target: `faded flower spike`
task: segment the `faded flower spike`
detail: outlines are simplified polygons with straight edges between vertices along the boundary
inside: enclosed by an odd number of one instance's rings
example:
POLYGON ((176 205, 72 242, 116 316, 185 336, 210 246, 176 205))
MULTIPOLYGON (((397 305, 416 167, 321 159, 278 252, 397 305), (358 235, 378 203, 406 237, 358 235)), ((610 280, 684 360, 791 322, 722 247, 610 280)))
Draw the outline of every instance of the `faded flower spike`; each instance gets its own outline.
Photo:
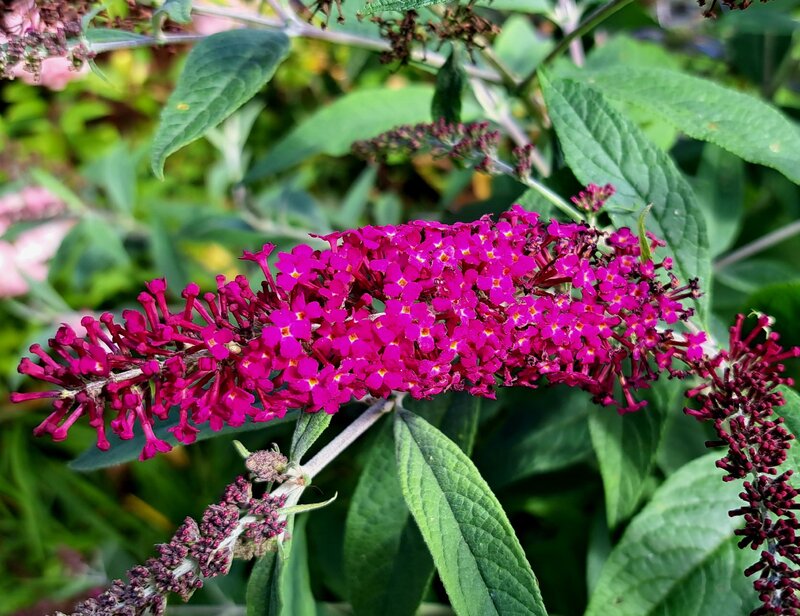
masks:
POLYGON ((247 559, 262 555, 270 549, 277 549, 277 539, 286 529, 286 521, 279 511, 286 501, 287 495, 254 497, 252 483, 241 476, 226 488, 223 500, 206 509, 199 524, 193 518, 187 518, 169 542, 156 546, 160 555, 128 571, 128 581, 115 580, 107 591, 78 605, 70 616, 140 616, 165 614, 168 594, 175 593, 187 602, 196 589, 203 587, 203 580, 227 574, 234 558, 247 559))
POLYGON ((784 349, 778 343, 778 334, 769 332, 770 318, 761 315, 756 326, 747 336, 743 334, 744 315, 739 315, 730 332, 730 349, 700 363, 696 369, 707 378, 705 383, 689 391, 686 395, 699 402, 700 409, 687 408, 686 413, 701 420, 712 421, 719 439, 706 445, 727 447, 727 453, 716 465, 726 472, 725 481, 746 479, 741 497, 745 502, 744 506, 730 512, 730 516, 744 516, 745 527, 734 532, 741 537, 739 548, 749 547, 759 552, 759 560, 745 571, 746 576, 760 573, 754 584, 763 605, 753 612, 754 616, 797 614, 800 609, 800 546, 797 493, 790 483, 793 471, 778 472, 778 468, 784 463, 793 437, 783 426, 783 418, 775 416, 774 409, 784 404, 783 395, 776 389, 780 385, 791 385, 791 379, 781 376, 784 370, 783 360, 800 356, 800 348, 784 349))
MULTIPOLYGON (((407 392, 416 398, 428 398, 448 390, 465 390, 475 395, 493 397, 496 386, 536 386, 542 379, 591 391, 597 402, 628 412, 645 406, 632 395, 666 371, 683 376, 673 362, 700 361, 705 334, 678 334, 667 328, 693 313, 680 302, 698 296, 696 281, 682 285, 671 273, 671 259, 640 261, 639 238, 627 228, 608 234, 584 225, 542 220, 517 205, 494 221, 487 216, 474 223, 442 224, 423 220, 397 226, 371 227, 324 236, 331 248, 318 251, 304 244, 278 256, 275 275, 267 263, 273 245, 242 257, 259 265, 265 278, 255 293, 244 276, 217 279, 218 292, 202 294, 194 283, 184 290, 181 308, 168 305, 165 281, 155 279, 139 297, 142 310, 123 310, 121 322, 110 314, 82 319, 87 334, 83 338, 64 325, 50 341, 51 354, 37 344, 30 348, 38 363, 24 358, 18 371, 50 385, 50 390, 12 394, 12 400, 53 399, 54 411, 34 431, 63 440, 71 426, 84 416, 97 431, 99 448, 108 448, 107 426, 124 440, 132 438, 137 424, 146 436, 142 459, 171 448, 152 431, 157 421, 178 418, 171 431, 182 443, 192 443, 200 425, 208 422, 213 430, 281 417, 291 408, 332 413, 353 398, 386 398, 392 391, 407 392)), ((653 249, 664 244, 650 235, 653 249)))

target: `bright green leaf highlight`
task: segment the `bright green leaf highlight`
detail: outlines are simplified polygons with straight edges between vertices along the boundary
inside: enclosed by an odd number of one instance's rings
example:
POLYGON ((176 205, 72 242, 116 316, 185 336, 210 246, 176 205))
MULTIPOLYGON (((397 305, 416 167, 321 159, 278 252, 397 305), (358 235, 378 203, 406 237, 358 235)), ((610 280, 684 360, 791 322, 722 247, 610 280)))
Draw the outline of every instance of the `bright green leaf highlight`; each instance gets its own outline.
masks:
MULTIPOLYGON (((684 282, 697 276, 704 284, 710 280, 710 265, 705 220, 691 188, 671 159, 644 136, 639 128, 612 107, 600 93, 581 83, 570 80, 550 81, 545 75, 539 74, 549 113, 561 143, 569 167, 583 184, 611 182, 618 190, 606 206, 615 225, 636 227, 638 209, 649 203, 653 204, 649 220, 650 230, 667 242, 667 247, 658 252, 664 256, 672 256, 675 261, 675 272, 684 282)), ((702 308, 708 301, 706 294, 698 302, 702 308)))
POLYGON ((746 616, 758 602, 751 583, 741 572, 757 558, 751 550, 738 550, 733 530, 741 525, 741 519, 728 517, 728 511, 741 506, 738 494, 742 487, 735 482, 722 482, 722 471, 715 468, 714 462, 721 454, 711 453, 688 464, 669 478, 659 489, 645 508, 632 522, 604 565, 585 616, 684 616, 688 614, 724 614, 728 616, 746 616))
POLYGON ((216 126, 254 96, 273 75, 277 67, 289 51, 289 39, 283 32, 259 30, 235 30, 215 34, 199 42, 189 54, 175 89, 162 112, 152 151, 152 169, 157 177, 162 178, 165 159, 177 150, 201 137, 209 129, 216 126))
POLYGON ((604 71, 587 73, 587 80, 610 98, 615 98, 644 107, 648 113, 666 120, 690 137, 713 143, 748 161, 774 168, 796 183, 800 183, 800 132, 795 123, 775 108, 756 97, 718 84, 710 80, 667 69, 621 66, 604 71), (754 129, 753 119, 757 119, 757 128, 754 129))
POLYGON ((333 156, 342 156, 349 152, 354 141, 371 138, 398 125, 429 121, 434 88, 424 85, 416 85, 398 89, 368 89, 352 92, 324 107, 306 119, 275 146, 270 154, 256 163, 246 177, 246 181, 253 181, 284 170, 316 154, 327 154, 333 156))
POLYGON ((647 237, 646 218, 652 208, 652 204, 648 204, 642 211, 643 212, 639 215, 638 224, 638 236, 641 255, 640 253, 640 257, 643 263, 651 259, 651 253, 649 240, 647 237))
POLYGON ((469 458, 451 441, 422 418, 401 409, 396 415, 394 426, 398 473, 404 498, 427 544, 454 609, 460 615, 546 615, 537 582, 511 526, 500 504, 469 458))

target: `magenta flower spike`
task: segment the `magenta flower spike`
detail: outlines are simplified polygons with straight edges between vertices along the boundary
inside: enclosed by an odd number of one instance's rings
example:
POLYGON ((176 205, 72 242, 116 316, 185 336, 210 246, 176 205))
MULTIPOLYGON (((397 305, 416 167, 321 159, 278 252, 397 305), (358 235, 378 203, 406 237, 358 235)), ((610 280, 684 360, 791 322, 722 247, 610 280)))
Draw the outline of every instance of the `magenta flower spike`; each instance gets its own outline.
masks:
MULTIPOLYGON (((125 310, 120 321, 109 314, 84 318, 85 338, 64 325, 50 342, 51 354, 36 345, 30 349, 39 361, 22 360, 19 371, 48 384, 48 391, 13 394, 13 401, 52 398, 54 410, 35 431, 63 440, 72 424, 85 417, 98 433, 98 448, 107 448, 106 428, 124 439, 132 438, 137 423, 147 437, 142 460, 170 447, 153 433, 154 425, 172 415, 179 419, 171 431, 180 442, 191 444, 201 423, 214 429, 271 420, 294 408, 332 413, 353 398, 386 397, 393 391, 407 392, 416 398, 428 398, 448 390, 465 390, 475 395, 493 397, 496 386, 536 386, 543 380, 584 388, 602 405, 615 404, 621 413, 643 408, 632 392, 647 387, 664 370, 683 377, 675 362, 701 358, 704 334, 682 335, 664 327, 692 315, 681 302, 698 295, 696 281, 682 286, 670 271, 671 261, 641 261, 638 238, 627 228, 608 234, 584 225, 545 221, 517 206, 495 220, 485 217, 474 223, 442 224, 423 220, 397 226, 371 227, 328 235, 329 250, 315 250, 305 244, 279 256, 274 276, 267 262, 273 246, 243 256, 259 265, 265 278, 254 292, 245 276, 217 280, 217 293, 204 293, 193 283, 184 290, 182 307, 169 307, 164 280, 153 280, 139 297, 141 310, 125 310)), ((664 244, 651 236, 653 250, 664 244)))

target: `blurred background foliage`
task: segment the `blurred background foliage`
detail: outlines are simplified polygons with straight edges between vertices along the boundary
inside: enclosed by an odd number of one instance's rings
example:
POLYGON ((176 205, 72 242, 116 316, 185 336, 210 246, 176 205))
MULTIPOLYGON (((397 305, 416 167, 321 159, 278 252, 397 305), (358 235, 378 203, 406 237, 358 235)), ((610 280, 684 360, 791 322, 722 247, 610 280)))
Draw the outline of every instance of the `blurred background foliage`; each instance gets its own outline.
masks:
MULTIPOLYGON (((20 82, 0 82, 0 198, 28 186, 44 187, 66 206, 55 217, 74 223, 57 247, 46 280, 27 279, 28 292, 0 300, 0 571, 0 614, 43 614, 68 605, 150 555, 153 543, 167 539, 186 514, 196 516, 242 468, 228 437, 205 441, 148 461, 80 475, 65 464, 93 444, 93 431, 76 426, 64 444, 32 439, 31 431, 47 411, 45 405, 8 406, 7 393, 19 384, 15 366, 29 344, 46 339, 61 321, 75 323, 84 312, 119 311, 133 304, 145 281, 164 274, 174 293, 192 279, 211 290, 218 272, 230 276, 247 269, 238 254, 270 240, 287 249, 311 234, 366 224, 393 224, 416 217, 462 221, 505 209, 525 191, 516 181, 453 168, 449 162, 422 157, 393 167, 375 168, 346 153, 351 140, 362 136, 362 123, 382 117, 381 106, 394 98, 413 122, 426 120, 434 75, 423 67, 386 67, 373 52, 295 39, 292 52, 267 88, 215 131, 169 158, 165 182, 156 180, 149 171, 148 150, 158 116, 182 66, 183 48, 123 50, 98 59, 103 75, 89 74, 58 92, 20 82)), ((602 484, 589 433, 589 403, 579 392, 526 392, 511 390, 484 406, 474 459, 497 492, 539 577, 545 602, 553 614, 579 614, 616 535, 605 524, 602 484)), ((712 250, 718 259, 711 292, 718 337, 735 312, 754 307, 775 315, 786 343, 800 345, 800 234, 755 255, 727 264, 724 255, 800 218, 798 187, 776 171, 743 162, 718 148, 680 135, 671 125, 632 105, 621 103, 655 143, 670 152, 693 184, 707 214, 712 250)), ((800 41, 794 0, 779 0, 713 21, 703 20, 693 2, 633 3, 583 41, 595 66, 673 67, 763 96, 795 119, 800 113, 800 41)), ((313 513, 308 536, 314 593, 330 613, 346 613, 342 547, 346 509, 371 436, 321 477, 318 492, 326 497, 338 490, 340 497, 332 506, 313 513)), ((542 13, 552 8, 543 0, 520 12, 487 12, 503 29, 494 51, 521 74, 531 71, 553 45, 556 28, 542 13)), ((686 462, 703 453, 703 429, 682 417, 679 397, 660 387, 653 405, 670 415, 646 492, 686 462)), ((231 575, 210 584, 192 600, 196 614, 241 614, 249 564, 237 564, 231 575)), ((277 441, 284 449, 292 429, 284 425, 240 436, 251 451, 277 441)), ((566 197, 580 189, 570 172, 561 170, 547 180, 566 197)), ((10 224, 1 240, 9 241, 43 221, 10 224)), ((560 154, 547 134, 539 145, 557 166, 560 154)), ((445 602, 442 587, 435 581, 426 600, 431 604, 445 602)), ((371 29, 374 25, 351 18, 341 28, 371 29)), ((477 102, 466 100, 465 115, 476 114, 477 102)), ((557 70, 570 71, 566 58, 557 70)), ((346 409, 333 424, 350 417, 346 409)), ((511 110, 524 121, 523 108, 511 110)))

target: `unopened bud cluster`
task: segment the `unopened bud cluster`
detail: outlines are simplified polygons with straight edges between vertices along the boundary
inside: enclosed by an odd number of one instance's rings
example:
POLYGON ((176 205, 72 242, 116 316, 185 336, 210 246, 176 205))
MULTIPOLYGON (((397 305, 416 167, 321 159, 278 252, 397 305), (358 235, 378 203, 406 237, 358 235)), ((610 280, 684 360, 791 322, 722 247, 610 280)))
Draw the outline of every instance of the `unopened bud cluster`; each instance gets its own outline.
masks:
POLYGON ((778 334, 769 331, 770 319, 761 315, 755 328, 747 335, 743 334, 744 316, 740 315, 730 331, 729 349, 699 363, 695 370, 706 377, 706 383, 689 391, 687 395, 698 403, 700 408, 687 408, 686 413, 699 419, 712 422, 719 438, 706 445, 726 447, 726 455, 716 463, 726 473, 724 481, 744 480, 744 490, 740 495, 746 504, 729 515, 744 517, 745 527, 734 532, 742 538, 738 545, 742 548, 749 547, 759 553, 759 560, 744 572, 748 576, 759 573, 754 585, 762 602, 762 606, 753 612, 753 616, 794 615, 800 613, 800 524, 796 512, 800 507, 797 500, 798 492, 790 485, 793 471, 778 472, 779 468, 786 460, 792 436, 783 425, 783 418, 775 416, 774 409, 784 404, 783 396, 777 389, 778 385, 791 384, 791 379, 782 376, 785 360, 800 356, 800 348, 784 349, 778 343, 778 334))
MULTIPOLYGON (((286 528, 286 521, 280 510, 286 502, 286 496, 253 496, 253 483, 257 478, 248 479, 241 476, 227 487, 221 501, 208 507, 199 523, 191 518, 187 518, 168 543, 156 546, 159 555, 128 571, 127 580, 115 580, 105 592, 78 605, 70 616, 160 616, 165 614, 169 594, 176 594, 184 601, 188 601, 194 592, 203 586, 204 580, 227 574, 234 558, 249 559, 260 556, 272 549, 277 549, 277 541, 286 528)), ((261 472, 278 475, 277 467, 286 467, 286 458, 275 452, 255 452, 253 456, 261 455, 261 472), (263 465, 267 458, 274 467, 269 472, 263 465)))
POLYGON ((68 57, 71 61, 74 69, 78 70, 91 55, 86 48, 78 43, 81 32, 80 18, 88 3, 84 2, 73 3, 59 2, 46 3, 40 7, 34 2, 27 0, 12 2, 3 19, 0 35, 0 78, 14 78, 14 68, 20 67, 36 76, 40 74, 43 62, 49 58, 68 57))

